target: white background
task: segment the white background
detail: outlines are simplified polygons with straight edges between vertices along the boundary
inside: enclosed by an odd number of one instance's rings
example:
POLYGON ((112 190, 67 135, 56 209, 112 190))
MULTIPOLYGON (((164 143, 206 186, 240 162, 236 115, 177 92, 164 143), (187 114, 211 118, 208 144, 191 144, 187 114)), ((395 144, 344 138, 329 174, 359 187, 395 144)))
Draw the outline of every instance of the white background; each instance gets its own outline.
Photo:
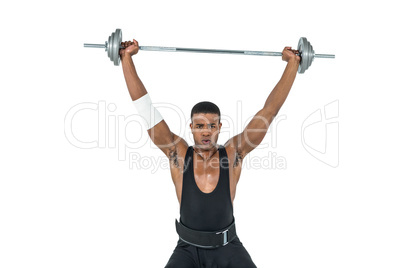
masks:
MULTIPOLYGON (((288 45, 295 47, 300 36, 307 36, 317 53, 335 53, 336 60, 316 59, 304 75, 298 75, 288 98, 278 116, 287 117, 277 125, 277 146, 253 151, 247 158, 267 155, 270 151, 286 159, 286 169, 244 167, 234 206, 239 236, 258 267, 401 267, 402 237, 400 152, 402 148, 400 120, 401 61, 400 10, 394 1, 242 1, 66 1, 21 1, 1 5, 1 86, 0 251, 0 267, 164 267, 178 240, 173 221, 180 214, 169 170, 160 168, 153 172, 149 169, 130 168, 129 161, 119 159, 119 149, 108 144, 90 149, 78 148, 66 137, 65 117, 74 106, 83 103, 115 105, 116 111, 105 111, 110 118, 127 117, 134 113, 120 66, 115 68, 101 49, 83 49, 83 43, 103 43, 115 28, 123 29, 123 39, 135 38, 143 45, 278 51, 288 45), (332 102, 339 103, 339 116, 334 119, 339 131, 331 133, 337 137, 326 142, 339 142, 339 151, 332 151, 332 160, 340 161, 333 167, 312 156, 302 142, 302 123, 314 112, 332 102)), ((287 65, 279 58, 140 51, 134 58, 138 73, 155 103, 169 103, 179 106, 188 121, 192 105, 206 99, 217 104, 223 115, 235 117, 238 112, 237 103, 241 100, 243 121, 258 112, 287 65)), ((76 113, 71 127, 76 139, 90 142, 98 139, 98 117, 97 110, 76 113)), ((171 130, 186 137, 191 145, 187 122, 178 120, 174 113, 160 109, 171 130)), ((325 146, 325 122, 305 133, 312 147, 325 146)), ((133 143, 146 133, 133 123, 118 134, 133 143)), ((163 158, 163 154, 148 141, 143 147, 126 151, 137 152, 143 157, 163 158)), ((241 129, 245 122, 238 122, 217 140, 221 144, 241 129)), ((114 132, 113 126, 106 125, 107 131, 114 132)), ((263 142, 271 142, 268 134, 263 142)))

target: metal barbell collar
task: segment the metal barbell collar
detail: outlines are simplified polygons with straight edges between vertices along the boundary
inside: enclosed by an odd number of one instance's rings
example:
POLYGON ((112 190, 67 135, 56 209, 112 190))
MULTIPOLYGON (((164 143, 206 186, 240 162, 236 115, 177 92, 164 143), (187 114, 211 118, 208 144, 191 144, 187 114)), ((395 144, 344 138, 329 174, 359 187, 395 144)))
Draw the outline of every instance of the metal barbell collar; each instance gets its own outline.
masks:
MULTIPOLYGON (((202 53, 225 54, 249 55, 260 56, 282 56, 282 52, 256 51, 233 50, 215 49, 185 48, 169 47, 153 46, 139 46, 139 50, 150 51, 173 52, 185 52, 202 53)), ((301 37, 299 40, 297 49, 300 53, 301 61, 298 68, 298 73, 304 73, 311 65, 315 57, 316 58, 335 58, 335 55, 331 54, 315 54, 312 46, 309 41, 305 37, 301 37)), ((111 34, 105 44, 84 44, 84 47, 101 48, 105 48, 110 59, 117 66, 120 62, 119 50, 124 47, 121 46, 122 40, 122 33, 121 29, 116 29, 116 31, 111 34)))

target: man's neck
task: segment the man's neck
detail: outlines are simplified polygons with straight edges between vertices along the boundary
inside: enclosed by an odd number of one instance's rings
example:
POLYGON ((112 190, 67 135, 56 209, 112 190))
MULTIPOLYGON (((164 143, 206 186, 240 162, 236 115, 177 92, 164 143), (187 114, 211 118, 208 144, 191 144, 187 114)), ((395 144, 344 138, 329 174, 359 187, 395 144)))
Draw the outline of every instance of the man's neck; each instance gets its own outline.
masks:
POLYGON ((218 150, 219 146, 217 145, 207 149, 200 148, 195 145, 194 148, 195 153, 201 157, 204 161, 208 161, 214 155, 215 155, 218 150))

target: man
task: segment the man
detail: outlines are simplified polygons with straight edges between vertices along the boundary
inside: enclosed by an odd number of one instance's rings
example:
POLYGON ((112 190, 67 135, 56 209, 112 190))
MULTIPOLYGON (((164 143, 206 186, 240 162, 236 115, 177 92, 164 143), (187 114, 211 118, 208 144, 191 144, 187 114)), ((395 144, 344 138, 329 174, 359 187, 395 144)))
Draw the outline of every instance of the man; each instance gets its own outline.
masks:
POLYGON ((194 146, 189 146, 185 140, 172 133, 160 114, 153 106, 148 93, 137 74, 132 58, 139 50, 138 42, 134 39, 133 42, 124 42, 120 53, 123 70, 129 93, 138 112, 144 119, 148 126, 148 133, 151 139, 163 152, 169 158, 171 174, 180 206, 180 223, 176 221, 176 229, 180 238, 176 247, 165 268, 211 267, 246 268, 256 267, 248 253, 236 235, 233 212, 233 203, 244 157, 260 144, 265 136, 269 126, 286 99, 295 79, 300 61, 300 57, 289 47, 284 47, 282 59, 288 63, 281 78, 266 100, 265 104, 256 114, 246 127, 243 132, 229 139, 223 146, 216 144, 222 124, 220 120, 220 110, 216 105, 210 102, 201 102, 195 105, 191 112, 191 122, 190 126, 194 139, 194 146))

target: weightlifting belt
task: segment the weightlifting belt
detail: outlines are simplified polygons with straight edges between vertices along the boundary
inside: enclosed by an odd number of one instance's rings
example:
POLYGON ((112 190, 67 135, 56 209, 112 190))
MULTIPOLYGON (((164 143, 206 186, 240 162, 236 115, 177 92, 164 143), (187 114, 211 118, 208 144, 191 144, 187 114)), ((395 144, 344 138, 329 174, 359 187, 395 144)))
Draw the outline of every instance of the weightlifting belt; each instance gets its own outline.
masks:
POLYGON ((176 220, 176 230, 181 240, 191 245, 202 248, 215 248, 219 247, 224 246, 230 242, 237 237, 235 226, 235 220, 228 227, 218 231, 209 232, 193 230, 185 226, 176 220))

